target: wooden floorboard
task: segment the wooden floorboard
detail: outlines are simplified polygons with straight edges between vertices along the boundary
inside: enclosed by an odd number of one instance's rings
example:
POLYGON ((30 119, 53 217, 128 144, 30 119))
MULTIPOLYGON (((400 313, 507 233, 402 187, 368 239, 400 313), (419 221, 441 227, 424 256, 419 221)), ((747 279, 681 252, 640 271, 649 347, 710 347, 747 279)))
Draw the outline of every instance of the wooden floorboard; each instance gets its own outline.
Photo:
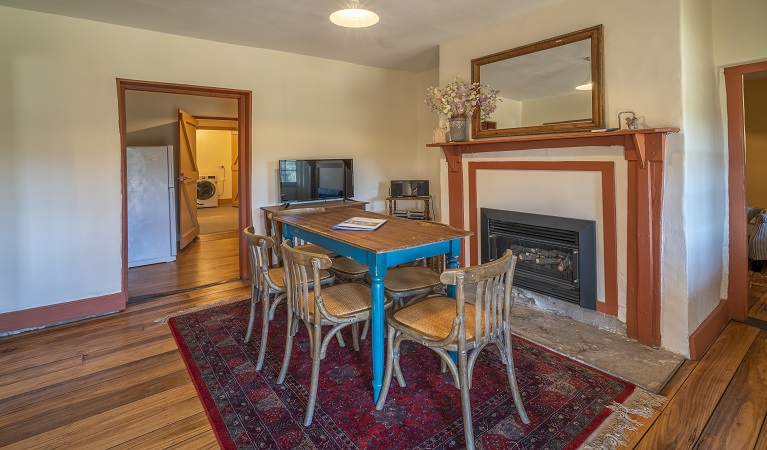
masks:
POLYGON ((674 396, 670 400, 658 418, 635 448, 652 450, 661 449, 692 449, 695 445, 740 364, 760 330, 745 325, 731 322, 715 341, 674 396))
POLYGON ((767 347, 767 332, 761 331, 758 335, 723 396, 711 418, 711 423, 705 428, 697 445, 701 449, 724 448, 747 449, 754 449, 767 412, 767 347))
POLYGON ((767 322, 767 289, 765 289, 764 293, 760 296, 757 299, 749 308, 748 317, 751 318, 767 322))
POLYGON ((176 261, 165 263, 130 268, 128 272, 128 299, 139 298, 164 293, 174 292, 216 282, 226 281, 239 277, 239 239, 237 231, 202 235, 186 248, 178 252, 176 261))
MULTIPOLYGON (((168 315, 190 308, 248 296, 250 291, 248 282, 238 281, 165 296, 131 305, 123 312, 0 338, 0 447, 11 449, 46 449, 59 447, 85 449, 130 448, 218 449, 217 442, 167 325, 156 321, 168 315)), ((641 420, 641 428, 629 434, 629 443, 621 448, 673 449, 767 449, 767 332, 741 323, 730 323, 700 361, 686 361, 660 393, 669 400, 653 417, 641 420)), ((754 292, 753 310, 767 290, 754 292)), ((227 236, 209 242, 226 241, 227 236)))

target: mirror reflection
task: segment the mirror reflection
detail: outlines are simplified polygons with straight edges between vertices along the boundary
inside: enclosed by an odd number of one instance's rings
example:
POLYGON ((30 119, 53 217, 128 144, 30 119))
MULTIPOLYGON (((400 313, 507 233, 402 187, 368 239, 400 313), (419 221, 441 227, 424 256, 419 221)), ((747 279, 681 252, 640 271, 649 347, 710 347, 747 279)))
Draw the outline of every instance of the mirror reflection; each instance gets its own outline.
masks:
POLYGON ((601 39, 601 25, 593 28, 550 39, 545 41, 472 60, 472 80, 500 91, 496 112, 480 123, 478 116, 474 118, 473 137, 494 137, 510 135, 576 131, 603 127, 601 39))

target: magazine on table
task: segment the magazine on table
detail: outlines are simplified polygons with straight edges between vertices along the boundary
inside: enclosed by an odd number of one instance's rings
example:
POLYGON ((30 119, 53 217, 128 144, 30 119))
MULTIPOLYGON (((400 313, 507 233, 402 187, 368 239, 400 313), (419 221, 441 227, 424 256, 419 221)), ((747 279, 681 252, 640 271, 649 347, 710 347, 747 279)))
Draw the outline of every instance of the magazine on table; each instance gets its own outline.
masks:
POLYGON ((387 221, 386 219, 381 219, 362 217, 353 217, 333 226, 333 229, 340 230, 351 230, 372 231, 377 229, 387 221))

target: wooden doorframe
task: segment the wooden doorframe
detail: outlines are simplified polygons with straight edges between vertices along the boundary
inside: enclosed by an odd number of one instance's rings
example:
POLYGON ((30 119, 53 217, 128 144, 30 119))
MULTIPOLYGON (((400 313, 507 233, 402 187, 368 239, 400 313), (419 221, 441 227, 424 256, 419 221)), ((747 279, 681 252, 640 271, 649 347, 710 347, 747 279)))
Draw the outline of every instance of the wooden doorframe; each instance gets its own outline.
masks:
MULTIPOLYGON (((238 149, 241 169, 238 184, 240 193, 239 222, 239 231, 252 224, 251 185, 252 166, 251 162, 252 146, 252 91, 222 88, 124 79, 116 78, 118 97, 118 108, 121 161, 121 180, 122 242, 121 246, 122 258, 122 273, 121 286, 123 297, 127 300, 128 281, 127 208, 127 129, 125 91, 130 90, 223 98, 236 99, 238 103, 238 149)), ((239 263, 240 278, 248 278, 248 272, 246 242, 242 233, 238 233, 239 263)))
POLYGON ((726 93, 726 102, 729 164, 728 171, 729 227, 729 275, 727 299, 727 308, 730 318, 739 321, 746 321, 748 316, 748 264, 746 210, 745 145, 745 126, 743 88, 743 76, 751 73, 767 71, 767 61, 763 61, 725 68, 724 73, 726 93))

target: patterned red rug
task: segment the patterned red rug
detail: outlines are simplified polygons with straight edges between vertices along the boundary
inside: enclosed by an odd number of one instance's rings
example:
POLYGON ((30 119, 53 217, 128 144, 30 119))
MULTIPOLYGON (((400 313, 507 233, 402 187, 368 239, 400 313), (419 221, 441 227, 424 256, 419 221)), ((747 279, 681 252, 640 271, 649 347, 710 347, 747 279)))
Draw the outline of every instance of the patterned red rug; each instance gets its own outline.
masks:
MULTIPOLYGON (((353 352, 349 327, 345 332, 346 348, 340 348, 334 339, 321 366, 318 397, 313 423, 307 428, 302 425, 307 396, 311 365, 305 328, 301 327, 296 339, 290 368, 284 384, 276 385, 285 343, 284 309, 278 311, 271 325, 265 364, 259 373, 255 370, 260 335, 256 331, 250 343, 243 343, 248 317, 248 301, 240 301, 171 318, 169 324, 211 424, 222 448, 287 449, 291 448, 354 449, 451 449, 464 447, 459 391, 452 385, 449 373, 440 373, 438 356, 421 346, 403 344, 401 362, 407 387, 401 388, 393 381, 385 408, 376 412, 372 399, 370 339, 361 341, 361 352, 353 352)), ((579 447, 612 413, 618 403, 625 402, 638 387, 575 362, 522 339, 514 338, 514 355, 520 389, 531 424, 525 425, 519 420, 508 386, 504 368, 494 349, 485 350, 477 362, 471 394, 474 428, 478 447, 486 449, 573 449, 579 447)))

